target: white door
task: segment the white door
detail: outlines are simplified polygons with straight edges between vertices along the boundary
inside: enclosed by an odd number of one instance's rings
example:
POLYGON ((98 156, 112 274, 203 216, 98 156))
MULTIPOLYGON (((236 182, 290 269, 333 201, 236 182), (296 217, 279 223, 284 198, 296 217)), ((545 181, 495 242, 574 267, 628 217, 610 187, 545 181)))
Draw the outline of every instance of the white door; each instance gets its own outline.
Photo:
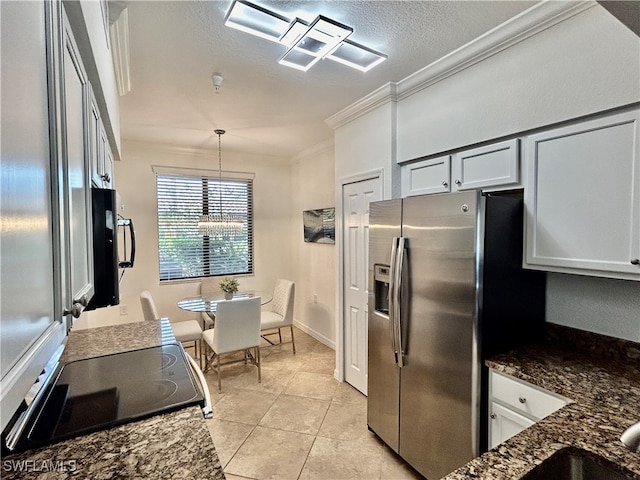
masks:
POLYGON ((382 200, 382 190, 381 181, 378 177, 362 181, 343 185, 342 219, 344 223, 343 234, 343 286, 344 352, 345 380, 357 389, 366 395, 367 391, 367 281, 369 222, 369 202, 382 200))

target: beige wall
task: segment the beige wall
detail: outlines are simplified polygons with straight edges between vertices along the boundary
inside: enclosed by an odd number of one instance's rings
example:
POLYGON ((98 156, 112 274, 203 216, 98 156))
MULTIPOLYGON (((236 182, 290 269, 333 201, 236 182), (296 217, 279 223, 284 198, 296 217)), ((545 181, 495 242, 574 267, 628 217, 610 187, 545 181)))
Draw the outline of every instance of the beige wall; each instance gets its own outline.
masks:
MULTIPOLYGON (((331 347, 335 347, 335 322, 337 270, 336 245, 312 244, 303 242, 302 210, 334 207, 334 151, 332 142, 309 150, 290 161, 271 157, 267 158, 223 150, 223 170, 249 172, 254 172, 255 276, 238 277, 242 288, 272 291, 276 278, 288 278, 296 283, 295 322, 299 327, 331 347)), ((116 163, 115 173, 116 187, 125 209, 123 216, 133 218, 136 232, 137 248, 134 268, 126 271, 120 286, 120 305, 83 313, 73 328, 79 329, 143 320, 138 294, 147 288, 153 295, 160 314, 175 320, 197 318, 197 315, 181 311, 175 304, 179 299, 197 293, 198 282, 185 282, 160 285, 158 278, 158 259, 155 175, 152 170, 152 165, 192 168, 216 168, 216 152, 186 151, 124 141, 123 146, 123 160, 116 163), (126 307, 127 315, 120 315, 121 307, 126 307)), ((209 288, 216 289, 217 279, 204 280, 209 288)))
POLYGON ((334 182, 334 155, 333 142, 319 147, 292 160, 291 169, 292 250, 292 277, 296 283, 295 317, 298 326, 329 346, 335 348, 335 332, 337 277, 337 245, 305 243, 303 239, 303 229, 302 214, 304 210, 335 207, 334 182))
MULTIPOLYGON (((160 315, 176 320, 194 318, 194 314, 181 311, 176 304, 179 299, 196 293, 197 282, 172 283, 160 285, 158 277, 158 256, 155 176, 151 165, 157 165, 190 168, 217 168, 217 152, 205 151, 186 151, 124 141, 123 146, 123 160, 116 163, 115 173, 116 187, 125 208, 124 216, 133 218, 136 232, 137 248, 134 268, 126 271, 120 286, 120 306, 105 308, 82 315, 74 328, 83 328, 142 320, 142 313, 139 301, 139 293, 147 288, 154 297, 160 315), (120 315, 120 307, 126 307, 128 314, 124 316, 120 315)), ((241 288, 272 291, 277 277, 291 278, 292 253, 291 222, 292 215, 290 169, 288 161, 272 157, 268 158, 236 152, 225 151, 223 142, 223 171, 254 172, 255 275, 239 277, 241 288)), ((208 280, 215 288, 216 280, 208 280)))

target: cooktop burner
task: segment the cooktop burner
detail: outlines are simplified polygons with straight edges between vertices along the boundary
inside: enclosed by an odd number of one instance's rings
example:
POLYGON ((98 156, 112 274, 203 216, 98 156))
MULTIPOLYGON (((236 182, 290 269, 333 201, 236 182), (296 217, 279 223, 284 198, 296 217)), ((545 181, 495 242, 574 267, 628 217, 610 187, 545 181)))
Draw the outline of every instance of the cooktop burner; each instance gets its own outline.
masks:
POLYGON ((169 344, 161 346, 76 361, 64 366, 49 391, 43 406, 27 436, 29 446, 45 444, 117 425, 159 413, 196 404, 202 405, 203 398, 195 382, 181 345, 169 344))

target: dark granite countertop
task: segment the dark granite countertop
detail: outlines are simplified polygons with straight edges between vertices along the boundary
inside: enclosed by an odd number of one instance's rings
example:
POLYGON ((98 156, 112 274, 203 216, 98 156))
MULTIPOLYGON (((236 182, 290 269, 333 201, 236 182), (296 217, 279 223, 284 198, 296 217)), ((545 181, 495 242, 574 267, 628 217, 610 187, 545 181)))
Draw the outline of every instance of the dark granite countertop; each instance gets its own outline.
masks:
MULTIPOLYGON (((0 476, 4 479, 36 479, 40 480, 76 478, 107 479, 184 479, 189 478, 223 480, 224 474, 200 408, 193 406, 187 408, 85 435, 41 448, 3 457, 0 476)), ((176 341, 167 319, 155 322, 147 321, 71 332, 62 359, 65 363, 80 359, 156 346, 176 341)))
POLYGON ((634 453, 623 446, 619 439, 624 429, 640 420, 640 344, 568 328, 548 325, 546 338, 542 341, 489 359, 486 363, 489 367, 570 399, 571 403, 445 477, 449 480, 476 479, 507 480, 519 479, 558 450, 568 446, 574 446, 602 457, 624 468, 636 478, 640 480, 640 453, 634 453))

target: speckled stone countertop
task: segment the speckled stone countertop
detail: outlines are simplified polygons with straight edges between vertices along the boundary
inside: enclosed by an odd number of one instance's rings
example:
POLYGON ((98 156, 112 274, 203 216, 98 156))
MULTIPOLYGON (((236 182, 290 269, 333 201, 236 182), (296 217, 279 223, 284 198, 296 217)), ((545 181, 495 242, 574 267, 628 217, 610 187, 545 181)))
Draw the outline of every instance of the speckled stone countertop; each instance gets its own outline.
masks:
MULTIPOLYGON (((0 472, 1 479, 36 479, 40 480, 76 478, 81 479, 203 479, 224 480, 224 474, 200 408, 194 406, 85 435, 41 448, 3 457, 0 472)), ((156 346, 176 341, 167 320, 155 322, 140 322, 71 332, 62 359, 65 363, 85 358, 156 346)))
POLYGON ((507 480, 519 479, 558 450, 568 446, 580 448, 613 462, 634 478, 640 479, 640 453, 634 453, 623 446, 619 439, 624 429, 640 420, 640 344, 566 328, 549 325, 545 340, 490 359, 485 363, 491 368, 569 398, 571 403, 445 477, 446 480, 478 479, 507 480))

